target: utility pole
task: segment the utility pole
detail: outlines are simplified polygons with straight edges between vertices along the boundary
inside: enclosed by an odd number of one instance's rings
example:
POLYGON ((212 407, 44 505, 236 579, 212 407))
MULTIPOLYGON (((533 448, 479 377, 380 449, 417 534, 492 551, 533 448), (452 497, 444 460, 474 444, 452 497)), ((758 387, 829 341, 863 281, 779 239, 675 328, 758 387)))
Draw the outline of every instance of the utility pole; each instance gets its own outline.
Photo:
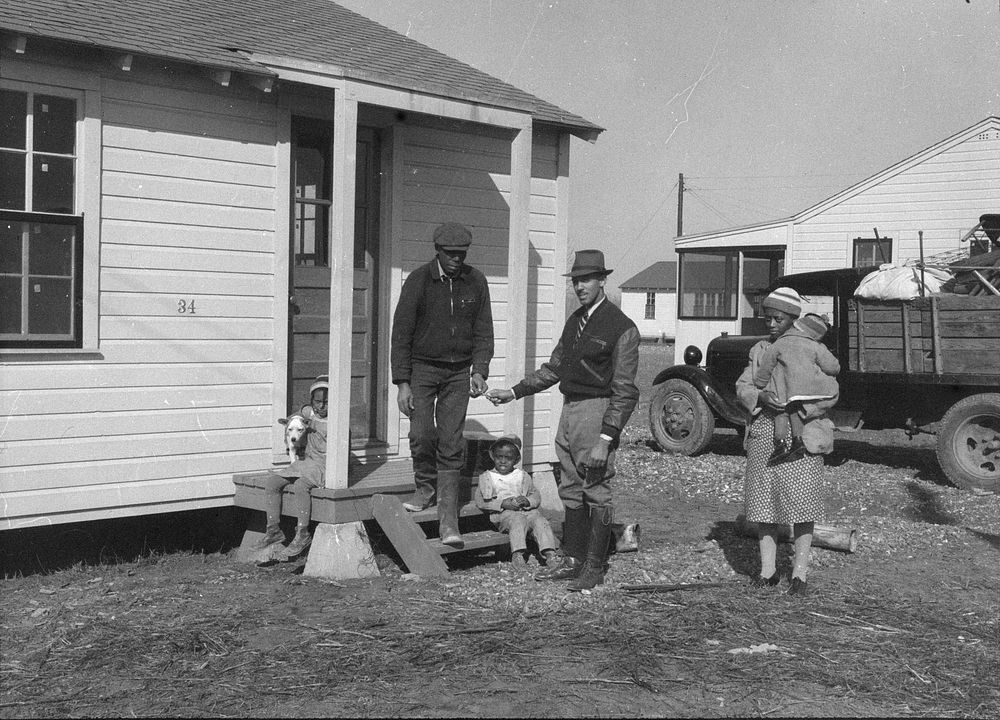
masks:
POLYGON ((677 219, 677 236, 680 237, 683 235, 683 203, 684 181, 683 173, 680 173, 678 183, 677 219))

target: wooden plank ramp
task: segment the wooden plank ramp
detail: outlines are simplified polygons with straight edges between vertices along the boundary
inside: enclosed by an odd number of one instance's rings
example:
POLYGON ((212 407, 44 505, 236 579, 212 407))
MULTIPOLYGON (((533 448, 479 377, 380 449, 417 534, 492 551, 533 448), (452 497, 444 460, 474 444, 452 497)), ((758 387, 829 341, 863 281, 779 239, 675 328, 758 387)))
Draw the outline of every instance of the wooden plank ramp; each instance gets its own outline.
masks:
POLYGON ((396 496, 376 494, 371 499, 372 514, 410 572, 422 576, 439 577, 448 575, 448 568, 441 556, 462 552, 479 551, 501 547, 509 547, 509 536, 496 530, 470 530, 462 528, 463 520, 484 517, 483 513, 472 503, 468 503, 460 508, 459 515, 460 528, 465 545, 461 548, 444 545, 438 537, 433 537, 438 521, 436 507, 413 513, 407 511, 396 496))

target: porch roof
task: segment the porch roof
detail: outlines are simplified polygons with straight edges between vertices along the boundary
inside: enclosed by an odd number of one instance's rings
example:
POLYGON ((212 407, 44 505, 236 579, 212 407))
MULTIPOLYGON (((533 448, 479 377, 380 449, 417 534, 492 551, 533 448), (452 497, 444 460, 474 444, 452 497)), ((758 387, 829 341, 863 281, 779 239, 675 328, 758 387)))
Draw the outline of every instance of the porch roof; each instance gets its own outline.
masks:
POLYGON ((255 61, 252 56, 277 56, 337 67, 347 77, 448 98, 530 112, 535 121, 567 127, 592 140, 604 128, 327 0, 244 0, 236 5, 215 0, 158 0, 149 3, 132 0, 0 0, 0 31, 31 37, 43 38, 259 76, 275 76, 264 64, 255 61))

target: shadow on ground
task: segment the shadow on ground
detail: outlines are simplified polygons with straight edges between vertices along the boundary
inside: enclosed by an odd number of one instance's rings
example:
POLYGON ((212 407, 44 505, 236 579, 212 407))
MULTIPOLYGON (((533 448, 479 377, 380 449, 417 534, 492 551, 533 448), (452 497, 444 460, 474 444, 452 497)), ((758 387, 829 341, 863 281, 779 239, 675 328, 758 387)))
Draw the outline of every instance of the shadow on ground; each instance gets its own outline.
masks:
POLYGON ((0 554, 0 578, 52 573, 78 564, 129 563, 152 555, 179 552, 205 553, 227 552, 239 546, 246 523, 244 512, 236 508, 223 508, 44 526, 4 531, 0 554))

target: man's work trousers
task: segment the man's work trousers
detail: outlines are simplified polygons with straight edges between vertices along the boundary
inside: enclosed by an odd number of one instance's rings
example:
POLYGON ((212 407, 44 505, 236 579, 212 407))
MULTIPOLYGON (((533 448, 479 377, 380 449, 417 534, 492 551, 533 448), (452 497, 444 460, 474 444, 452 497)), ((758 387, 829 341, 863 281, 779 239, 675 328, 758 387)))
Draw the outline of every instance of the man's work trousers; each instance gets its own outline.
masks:
POLYGON ((438 470, 460 471, 463 467, 465 450, 463 432, 469 400, 470 380, 470 366, 465 364, 432 364, 413 362, 410 383, 413 400, 413 410, 410 416, 409 439, 417 494, 424 498, 424 504, 430 504, 435 495, 438 470))
POLYGON ((567 508, 578 509, 586 505, 592 507, 613 507, 610 481, 615 475, 615 450, 610 450, 604 474, 594 477, 592 473, 589 482, 584 472, 584 461, 589 462, 590 451, 599 441, 604 414, 609 402, 609 397, 573 400, 565 399, 555 440, 556 452, 561 467, 559 489, 560 498, 567 508))

